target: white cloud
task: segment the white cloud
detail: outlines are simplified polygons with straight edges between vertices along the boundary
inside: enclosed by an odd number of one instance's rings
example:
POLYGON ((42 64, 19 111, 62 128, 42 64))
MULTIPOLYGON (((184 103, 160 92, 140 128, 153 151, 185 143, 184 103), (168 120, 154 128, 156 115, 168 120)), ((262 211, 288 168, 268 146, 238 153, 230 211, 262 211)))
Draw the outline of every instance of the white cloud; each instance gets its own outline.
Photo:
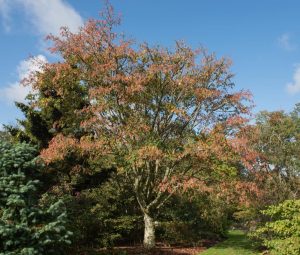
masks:
POLYGON ((288 93, 293 94, 291 95, 296 94, 300 92, 300 66, 298 66, 295 71, 293 75, 293 82, 288 83, 286 86, 288 93))
POLYGON ((291 41, 291 35, 287 33, 285 33, 281 35, 277 40, 278 43, 280 47, 287 51, 292 51, 296 49, 297 48, 295 44, 291 41))
POLYGON ((2 99, 3 99, 9 103, 12 103, 16 101, 19 102, 24 102, 25 98, 28 94, 33 89, 29 86, 24 87, 24 86, 20 84, 20 81, 24 79, 29 77, 29 74, 36 71, 40 71, 40 64, 42 63, 46 63, 47 61, 46 57, 42 55, 38 55, 38 56, 31 58, 27 60, 24 60, 20 62, 17 68, 18 77, 18 81, 15 82, 10 84, 6 87, 2 89, 0 89, 0 94, 2 95, 2 99))
POLYGON ((38 55, 36 56, 26 60, 21 61, 17 68, 17 69, 19 76, 20 79, 28 78, 28 76, 30 72, 41 71, 40 63, 46 63, 47 61, 46 57, 42 55, 38 55))
POLYGON ((57 34, 61 26, 68 26, 71 31, 76 31, 84 23, 81 17, 69 4, 62 0, 50 0, 52 1, 46 0, 17 0, 21 2, 25 9, 28 13, 32 23, 39 31, 42 34, 46 34, 50 33, 57 34))
POLYGON ((59 30, 61 26, 67 26, 72 31, 77 31, 79 27, 83 25, 83 20, 79 13, 71 6, 67 2, 63 0, 0 0, 0 8, 3 19, 7 23, 11 10, 16 7, 20 7, 23 8, 26 14, 26 19, 34 28, 39 34, 44 35, 51 33, 58 34, 59 30))

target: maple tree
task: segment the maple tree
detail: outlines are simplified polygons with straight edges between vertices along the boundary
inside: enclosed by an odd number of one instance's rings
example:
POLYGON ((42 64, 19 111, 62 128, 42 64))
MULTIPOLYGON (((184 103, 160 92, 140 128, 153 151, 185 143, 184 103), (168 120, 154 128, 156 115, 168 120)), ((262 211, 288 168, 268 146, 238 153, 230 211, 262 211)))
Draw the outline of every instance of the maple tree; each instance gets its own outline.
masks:
MULTIPOLYGON (((145 223, 144 246, 151 249, 155 244, 155 217, 158 211, 175 192, 184 190, 189 187, 204 186, 203 181, 196 176, 202 171, 215 171, 208 164, 216 159, 221 162, 236 161, 240 152, 247 153, 244 140, 235 136, 247 121, 245 117, 249 112, 249 108, 245 103, 252 97, 248 91, 234 92, 233 76, 230 71, 230 61, 224 58, 217 59, 215 55, 207 53, 204 49, 194 50, 178 41, 173 51, 162 47, 151 47, 145 44, 138 46, 113 30, 120 20, 114 16, 112 9, 109 5, 101 20, 90 20, 76 33, 72 33, 66 28, 62 28, 60 37, 51 35, 47 38, 53 42, 52 52, 61 56, 62 61, 54 63, 43 63, 38 72, 33 73, 23 82, 33 86, 37 94, 31 98, 31 107, 37 109, 48 104, 47 98, 39 96, 39 92, 56 94, 63 100, 69 97, 70 89, 80 87, 87 91, 85 101, 89 102, 83 109, 77 111, 84 133, 79 137, 57 131, 47 148, 40 154, 47 163, 61 160, 72 150, 99 160, 116 168, 132 186, 137 200, 143 214, 145 223)), ((53 128, 59 125, 59 120, 53 128)))

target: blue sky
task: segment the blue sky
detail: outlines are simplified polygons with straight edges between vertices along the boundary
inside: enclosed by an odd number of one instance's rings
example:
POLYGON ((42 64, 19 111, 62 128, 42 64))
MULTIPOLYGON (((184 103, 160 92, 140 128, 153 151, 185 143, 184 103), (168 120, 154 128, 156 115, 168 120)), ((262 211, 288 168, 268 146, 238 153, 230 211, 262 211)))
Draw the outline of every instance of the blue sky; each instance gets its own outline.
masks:
MULTIPOLYGON (((232 70, 235 74, 234 80, 238 89, 248 89, 253 93, 256 106, 255 112, 262 110, 282 110, 291 111, 295 103, 300 102, 300 0, 251 0, 246 1, 236 0, 125 0, 111 0, 116 12, 122 14, 122 24, 119 29, 139 42, 147 42, 151 44, 159 44, 172 47, 175 40, 183 40, 188 44, 194 47, 201 45, 214 52, 219 56, 227 56, 233 60, 232 70)), ((13 124, 21 115, 14 106, 13 100, 21 100, 28 90, 19 86, 18 82, 32 67, 32 63, 26 59, 30 56, 36 56, 43 61, 54 61, 45 49, 46 45, 43 39, 50 32, 57 33, 60 26, 68 25, 74 32, 88 17, 97 17, 104 1, 91 0, 0 0, 0 124, 13 124)))

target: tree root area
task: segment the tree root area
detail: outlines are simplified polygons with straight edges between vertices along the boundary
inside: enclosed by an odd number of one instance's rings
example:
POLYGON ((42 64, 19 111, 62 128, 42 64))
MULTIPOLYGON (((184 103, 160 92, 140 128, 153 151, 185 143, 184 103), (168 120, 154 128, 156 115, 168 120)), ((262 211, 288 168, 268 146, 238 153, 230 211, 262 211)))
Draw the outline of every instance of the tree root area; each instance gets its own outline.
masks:
POLYGON ((97 255, 196 255, 202 252, 216 243, 216 242, 211 241, 203 242, 203 243, 201 246, 192 246, 194 247, 188 246, 163 246, 163 244, 159 244, 154 248, 150 250, 145 249, 141 246, 132 246, 116 247, 112 249, 99 249, 97 255))

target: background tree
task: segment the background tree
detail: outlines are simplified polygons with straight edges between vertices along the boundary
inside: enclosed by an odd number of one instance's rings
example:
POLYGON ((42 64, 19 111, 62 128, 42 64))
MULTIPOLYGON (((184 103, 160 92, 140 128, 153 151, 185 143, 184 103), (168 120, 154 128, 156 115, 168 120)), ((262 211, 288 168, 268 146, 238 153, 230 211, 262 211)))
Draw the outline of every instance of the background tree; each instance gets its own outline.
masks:
POLYGON ((254 171, 245 178, 255 183, 259 190, 259 195, 249 196, 248 204, 243 204, 235 214, 236 217, 246 223, 249 228, 254 231, 261 223, 265 223, 269 220, 263 212, 268 206, 276 206, 286 200, 295 200, 299 199, 300 184, 299 173, 300 168, 299 153, 300 144, 299 143, 300 133, 299 104, 295 108, 291 113, 286 113, 282 111, 268 112, 262 112, 257 116, 256 123, 248 131, 248 135, 249 146, 257 151, 256 161, 253 165, 254 171))
POLYGON ((65 228, 66 220, 66 215, 64 206, 60 200, 45 208, 38 205, 38 195, 37 188, 40 182, 31 178, 40 166, 36 157, 37 152, 36 149, 26 144, 18 144, 14 145, 1 141, 0 144, 0 246, 1 254, 5 255, 36 254, 58 254, 63 245, 69 244, 70 234, 65 228))
POLYGON ((297 197, 297 184, 300 168, 300 120, 297 108, 290 115, 283 112, 262 112, 257 119, 257 126, 259 134, 257 142, 257 148, 263 157, 267 162, 265 166, 269 172, 274 172, 282 179, 289 182, 291 186, 296 185, 294 188, 295 193, 294 196, 297 197))
POLYGON ((254 132, 253 130, 250 140, 251 139, 253 147, 258 151, 259 155, 258 163, 256 166, 259 171, 263 172, 265 176, 263 185, 266 185, 265 190, 268 190, 269 195, 263 204, 268 205, 280 203, 287 199, 295 199, 299 198, 300 184, 299 174, 300 168, 300 129, 299 106, 296 106, 294 111, 290 113, 285 113, 281 111, 269 112, 261 112, 257 117, 257 121, 254 132))
MULTIPOLYGON (((51 87, 51 80, 54 76, 55 73, 47 73, 47 78, 44 77, 39 89, 36 93, 27 95, 27 102, 25 103, 15 102, 16 105, 24 115, 24 119, 18 120, 18 125, 16 126, 4 125, 5 129, 14 137, 16 141, 23 142, 29 142, 36 145, 41 149, 47 147, 49 142, 55 134, 60 133, 67 135, 71 134, 76 137, 80 137, 83 131, 80 126, 81 118, 75 111, 81 110, 88 104, 87 97, 87 93, 84 87, 80 85, 80 82, 73 79, 75 77, 69 77, 70 81, 65 80, 64 82, 68 82, 73 85, 67 87, 63 84, 60 84, 58 89, 51 87), (38 97, 39 105, 38 109, 35 109, 34 105, 32 105, 36 97, 38 97)), ((34 64, 43 66, 46 63, 37 61, 33 57, 32 62, 34 64)), ((35 74, 44 75, 37 71, 35 74)))
MULTIPOLYGON (((84 134, 84 129, 79 125, 82 119, 77 112, 85 107, 89 104, 86 88, 71 74, 57 87, 50 86, 56 71, 54 69, 53 72, 45 74, 40 71, 35 71, 28 81, 35 75, 43 76, 43 81, 40 85, 39 90, 32 94, 27 95, 27 99, 26 103, 15 102, 16 106, 23 112, 24 118, 20 119, 17 126, 13 126, 5 125, 6 132, 10 134, 14 141, 19 142, 26 142, 37 146, 41 150, 48 147, 48 144, 56 134, 61 134, 74 137, 78 139, 84 134), (36 107, 35 102, 36 97, 38 102, 38 107, 36 107), (66 86, 65 83, 72 84, 71 86, 66 86)), ((48 189, 65 190, 65 193, 74 193, 102 182, 108 178, 111 169, 103 169, 102 165, 86 160, 85 156, 75 152, 70 152, 63 160, 44 169, 43 175, 47 181, 47 185, 48 189), (97 183, 95 177, 99 179, 97 183)), ((31 63, 42 66, 46 63, 33 58, 31 63)), ((76 70, 75 65, 72 69, 76 70)))
POLYGON ((8 134, 10 133, 4 130, 3 132, 1 129, 0 134, 0 141, 9 141, 11 138, 10 134, 8 134))

